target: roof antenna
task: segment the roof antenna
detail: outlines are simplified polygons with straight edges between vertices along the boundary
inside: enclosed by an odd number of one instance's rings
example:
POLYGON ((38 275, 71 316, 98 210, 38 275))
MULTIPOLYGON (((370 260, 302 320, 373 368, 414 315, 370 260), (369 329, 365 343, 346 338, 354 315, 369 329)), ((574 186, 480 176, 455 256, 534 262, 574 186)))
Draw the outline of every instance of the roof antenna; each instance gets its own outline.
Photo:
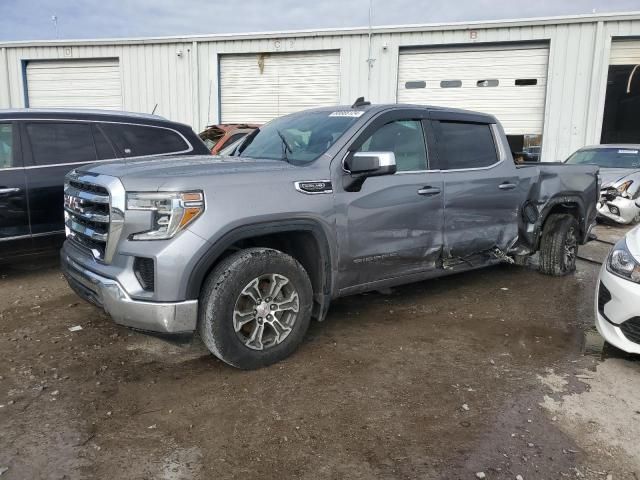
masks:
POLYGON ((357 108, 359 107, 371 105, 371 102, 367 101, 365 101, 365 97, 361 96, 362 97, 358 97, 351 107, 352 108, 357 108))
POLYGON ((151 115, 154 115, 157 108, 158 107, 158 103, 156 103, 151 113, 151 115))

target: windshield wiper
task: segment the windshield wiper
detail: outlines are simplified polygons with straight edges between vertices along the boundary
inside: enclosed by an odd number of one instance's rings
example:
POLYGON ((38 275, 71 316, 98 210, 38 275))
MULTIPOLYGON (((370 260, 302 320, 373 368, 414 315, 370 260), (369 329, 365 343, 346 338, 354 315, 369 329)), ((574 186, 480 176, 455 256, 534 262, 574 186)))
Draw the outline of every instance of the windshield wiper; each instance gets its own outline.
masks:
POLYGON ((278 135, 282 141, 283 149, 283 158, 287 163, 291 163, 288 157, 287 152, 289 153, 293 153, 292 149, 287 140, 281 131, 276 129, 276 131, 278 135))

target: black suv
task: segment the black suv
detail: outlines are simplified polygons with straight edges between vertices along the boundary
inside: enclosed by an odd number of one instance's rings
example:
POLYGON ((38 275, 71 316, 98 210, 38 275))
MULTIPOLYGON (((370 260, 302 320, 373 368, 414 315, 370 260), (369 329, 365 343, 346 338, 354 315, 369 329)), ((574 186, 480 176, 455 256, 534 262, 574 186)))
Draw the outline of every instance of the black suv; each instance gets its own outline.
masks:
POLYGON ((150 157, 166 155, 200 155, 211 153, 189 126, 169 121, 159 116, 112 111, 19 109, 21 110, 0 110, 0 261, 41 253, 61 246, 64 239, 63 190, 65 173, 84 164, 103 162, 118 158, 150 157))

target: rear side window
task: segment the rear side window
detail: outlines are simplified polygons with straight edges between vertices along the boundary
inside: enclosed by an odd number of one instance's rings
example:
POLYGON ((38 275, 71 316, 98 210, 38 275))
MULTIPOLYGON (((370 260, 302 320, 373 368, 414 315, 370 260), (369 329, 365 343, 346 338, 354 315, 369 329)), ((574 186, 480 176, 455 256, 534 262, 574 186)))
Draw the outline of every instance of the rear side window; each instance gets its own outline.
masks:
POLYGON ((14 167, 13 140, 13 135, 12 124, 8 123, 4 124, 0 123, 0 169, 9 168, 14 167))
POLYGON ((443 170, 476 168, 486 167, 497 163, 498 159, 493 136, 489 125, 472 123, 439 121, 434 123, 434 128, 436 135, 441 166, 443 170))
POLYGON ((183 138, 175 131, 163 128, 149 126, 120 124, 111 124, 105 123, 100 126, 109 137, 118 150, 118 155, 127 157, 177 153, 189 150, 189 146, 183 138))
POLYGON ((30 144, 34 163, 39 166, 96 161, 97 157, 90 125, 81 123, 65 123, 44 122, 40 123, 30 123, 26 125, 26 129, 30 144))

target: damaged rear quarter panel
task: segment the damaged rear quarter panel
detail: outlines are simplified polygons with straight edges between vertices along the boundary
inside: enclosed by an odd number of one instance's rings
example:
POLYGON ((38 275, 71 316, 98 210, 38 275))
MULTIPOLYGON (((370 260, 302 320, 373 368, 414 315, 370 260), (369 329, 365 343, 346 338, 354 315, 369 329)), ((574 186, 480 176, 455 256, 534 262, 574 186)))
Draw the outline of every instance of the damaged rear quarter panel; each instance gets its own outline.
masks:
POLYGON ((520 215, 519 222, 520 237, 517 246, 529 253, 535 252, 538 248, 541 233, 548 215, 555 212, 569 212, 574 213, 579 223, 581 240, 585 243, 588 230, 595 220, 597 199, 599 194, 598 189, 598 167, 589 165, 569 165, 562 163, 542 163, 542 164, 518 166, 518 170, 532 179, 526 199, 522 207, 523 211, 529 205, 535 207, 537 219, 533 222, 527 220, 527 214, 520 215))

